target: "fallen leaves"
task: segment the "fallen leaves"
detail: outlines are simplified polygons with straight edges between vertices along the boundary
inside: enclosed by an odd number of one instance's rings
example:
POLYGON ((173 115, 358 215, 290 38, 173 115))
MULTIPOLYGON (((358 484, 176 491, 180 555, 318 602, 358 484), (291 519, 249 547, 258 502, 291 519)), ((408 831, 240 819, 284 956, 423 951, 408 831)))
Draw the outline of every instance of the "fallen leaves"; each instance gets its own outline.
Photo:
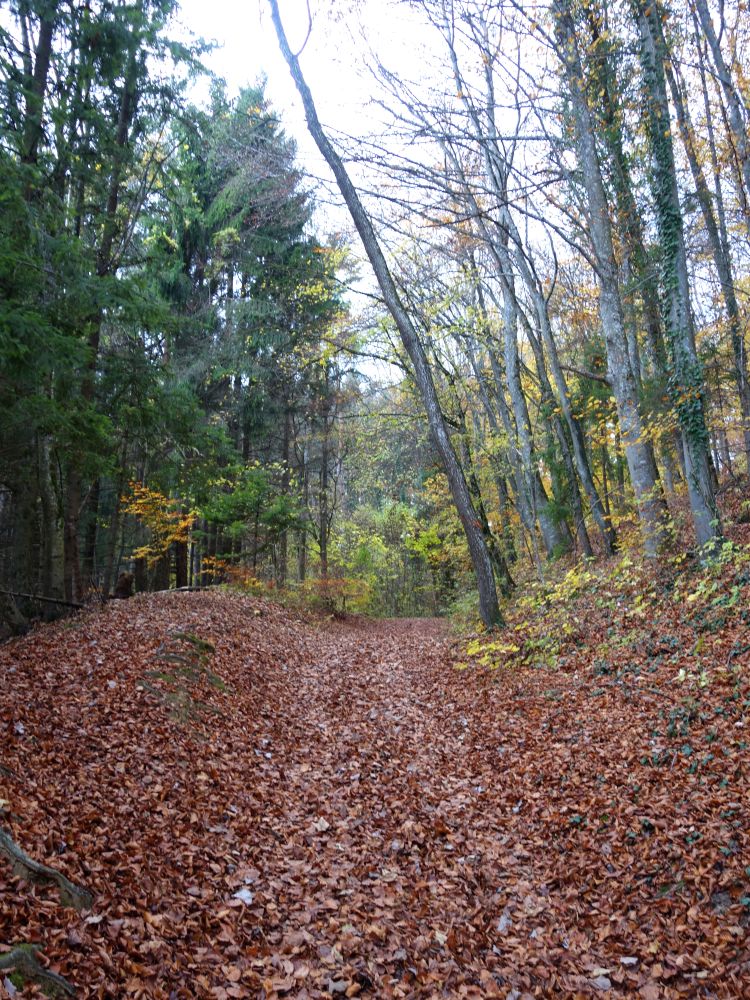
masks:
MULTIPOLYGON (((698 709, 670 724, 673 698, 641 697, 635 688, 602 687, 592 712, 592 692, 599 684, 585 649, 551 680, 547 669, 520 669, 511 676, 450 669, 448 642, 438 622, 320 623, 298 619, 271 604, 228 594, 175 594, 141 598, 46 628, 0 648, 6 684, 0 702, 2 820, 27 853, 93 888, 97 900, 91 913, 65 911, 51 892, 33 891, 0 866, 0 939, 11 944, 23 932, 42 944, 48 962, 86 997, 128 996, 175 1000, 191 997, 473 997, 630 996, 653 1000, 742 996, 750 973, 745 898, 750 894, 747 754, 741 749, 749 690, 717 684, 700 693, 698 709), (211 650, 210 665, 186 663, 186 648, 211 650), (164 695, 185 689, 178 707, 164 695), (688 740, 695 753, 678 752, 688 740)), ((669 691, 675 670, 657 662, 647 686, 669 691)))

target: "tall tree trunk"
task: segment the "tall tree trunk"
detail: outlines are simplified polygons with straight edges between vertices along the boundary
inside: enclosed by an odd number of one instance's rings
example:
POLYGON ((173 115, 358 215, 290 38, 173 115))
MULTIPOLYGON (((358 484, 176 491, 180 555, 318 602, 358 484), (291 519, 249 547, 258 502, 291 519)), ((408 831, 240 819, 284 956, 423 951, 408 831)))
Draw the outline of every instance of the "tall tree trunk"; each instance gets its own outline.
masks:
POLYGON ((522 462, 522 470, 528 494, 532 499, 535 515, 539 522, 547 556, 562 552, 565 547, 565 540, 550 510, 549 498, 539 476, 538 467, 527 404, 521 381, 518 351, 518 308, 512 276, 506 273, 504 284, 503 338, 506 381, 514 414, 522 462))
POLYGON ((79 535, 78 531, 82 502, 81 492, 82 480, 80 468, 72 463, 67 476, 63 538, 64 545, 63 566, 64 588, 65 599, 72 602, 80 600, 83 592, 79 551, 79 535))
POLYGON ((188 586, 188 545, 187 541, 177 541, 174 546, 175 566, 175 586, 177 589, 188 586))
MULTIPOLYGON (((307 575, 307 560, 308 532, 304 520, 298 534, 298 561, 297 573, 299 583, 304 583, 307 575)), ((303 511, 309 511, 309 476, 307 444, 304 444, 301 452, 302 498, 303 511)))
POLYGON ((83 550, 81 564, 81 573, 84 588, 88 590, 93 589, 96 585, 96 554, 98 534, 98 523, 101 494, 101 482, 98 476, 92 485, 89 494, 87 506, 87 521, 85 529, 83 550))
MULTIPOLYGON (((284 408, 282 447, 282 465, 281 494, 284 498, 288 498, 290 490, 290 466, 291 420, 290 404, 286 402, 284 408)), ((277 569, 277 584, 281 589, 286 585, 288 562, 288 529, 285 527, 280 534, 278 546, 277 569)))
MULTIPOLYGON (((491 60, 484 58, 486 128, 482 125, 477 108, 468 97, 468 88, 462 78, 451 25, 451 15, 443 5, 443 34, 447 45, 457 87, 464 107, 472 124, 474 138, 481 151, 488 185, 497 198, 499 218, 497 222, 501 237, 497 239, 486 222, 485 215, 468 182, 460 158, 448 144, 444 148, 459 176, 480 232, 497 264, 505 294, 516 294, 512 284, 513 261, 532 298, 542 336, 549 351, 555 382, 561 397, 561 407, 571 435, 575 465, 590 501, 595 520, 602 534, 605 551, 610 552, 615 546, 613 527, 604 519, 602 506, 593 482, 581 430, 573 416, 565 380, 558 362, 556 349, 551 334, 547 304, 508 206, 507 180, 509 169, 505 154, 498 141, 495 117, 495 102, 491 60)), ((583 519, 578 517, 583 551, 590 551, 590 544, 583 519)), ((476 266, 472 259, 472 271, 480 296, 481 292, 476 266)), ((482 24, 486 53, 490 49, 486 26, 482 24)), ((570 483, 577 492, 577 485, 574 475, 570 483)), ((561 443, 565 452, 568 443, 561 443)))
POLYGON ((462 464, 467 473, 467 480, 480 521, 500 589, 504 596, 509 596, 514 588, 514 583, 511 577, 506 561, 490 526, 482 497, 480 484, 476 472, 466 422, 465 410, 457 400, 460 428, 460 439, 462 455, 462 464))
POLYGON ((667 341, 670 351, 673 371, 670 388, 683 439, 687 482, 692 517, 698 545, 704 551, 715 548, 722 536, 719 513, 714 494, 708 433, 705 420, 703 371, 697 355, 690 301, 689 281, 680 202, 674 158, 664 66, 667 56, 661 25, 662 14, 655 1, 646 7, 641 0, 633 0, 640 37, 648 120, 654 167, 653 186, 662 262, 662 278, 667 306, 667 341))
POLYGON ((646 253, 643 226, 631 179, 631 173, 623 135, 623 114, 618 94, 615 75, 614 50, 606 24, 606 11, 601 5, 584 0, 584 9, 591 36, 587 57, 593 78, 592 87, 597 94, 596 111, 600 119, 602 144, 608 155, 618 223, 614 236, 620 241, 622 278, 622 298, 629 358, 637 386, 641 392, 641 364, 637 333, 641 324, 635 297, 640 294, 647 341, 654 374, 661 380, 666 380, 665 366, 666 362, 659 309, 657 277, 646 253))
MULTIPOLYGON (((750 382, 748 374, 744 334, 735 287, 732 259, 725 228, 721 226, 714 210, 713 199, 698 152, 683 83, 679 76, 679 68, 665 61, 664 65, 683 145, 687 155, 712 255, 721 287, 729 328, 734 360, 734 373, 742 419, 744 447, 747 471, 750 472, 750 382)), ((717 210, 722 202, 717 198, 717 210)))
MULTIPOLYGON (((96 257, 96 274, 100 280, 110 274, 115 263, 113 257, 114 243, 118 228, 118 208, 129 132, 137 105, 137 60, 134 49, 130 55, 121 97, 115 136, 115 157, 109 181, 102 234, 96 257)), ((64 574, 66 599, 79 600, 82 594, 83 581, 80 562, 79 528, 83 493, 83 455, 74 452, 70 457, 67 475, 66 506, 64 525, 64 574)), ((81 398, 85 405, 92 405, 95 393, 95 376, 99 353, 102 327, 104 317, 101 307, 90 317, 85 335, 89 354, 81 382, 81 398)))
POLYGON ((318 505, 319 522, 318 526, 320 562, 320 576, 324 581, 328 579, 328 549, 329 527, 329 494, 330 429, 328 409, 324 413, 318 505))
MULTIPOLYGON (((555 439, 559 448, 568 481, 567 500, 570 505, 574 521, 575 531, 582 554, 587 557, 591 557, 593 552, 586 525, 571 447, 564 425, 559 416, 557 404, 548 375, 542 342, 528 320, 524 318, 524 326, 533 351, 541 390, 541 405, 544 415, 542 420, 543 426, 547 429, 548 449, 553 451, 555 439), (551 426, 554 431, 554 436, 548 431, 551 426)), ((553 492, 558 502, 562 499, 558 495, 553 477, 553 492)))
POLYGON ((134 560, 134 583, 136 594, 148 591, 148 569, 145 557, 139 557, 134 560))
MULTIPOLYGON (((490 452, 489 458, 494 470, 494 479, 497 490, 501 516, 503 546, 507 561, 511 563, 516 560, 516 555, 512 532, 506 516, 507 509, 512 506, 503 470, 496 454, 490 452)), ((467 336, 463 340, 467 355, 479 388, 480 398, 493 436, 498 437, 500 433, 500 429, 490 395, 485 376, 479 365, 471 338, 467 336)))
POLYGON ((493 569, 481 527, 466 480, 451 442, 423 346, 411 319, 404 308, 371 222, 367 215, 340 156, 334 149, 321 127, 311 93, 304 78, 297 58, 290 49, 280 18, 277 0, 269 0, 272 17, 281 49, 301 97, 309 130, 323 156, 333 172, 371 263, 387 306, 396 324, 404 347, 412 363, 416 381, 426 410, 431 433, 444 468, 454 502, 465 533, 478 584, 481 617, 486 625, 491 627, 501 622, 493 569))
POLYGON ((161 591, 169 589, 170 580, 171 558, 171 551, 167 550, 158 559, 154 565, 150 574, 149 589, 153 591, 161 591))
POLYGON ((42 533, 39 575, 39 592, 45 596, 53 596, 54 586, 54 557, 55 543, 58 537, 58 525, 57 510, 50 477, 50 438, 46 436, 37 436, 37 464, 38 486, 41 508, 42 533))
POLYGON ((599 285, 599 308, 607 350, 608 371, 614 394, 631 479, 638 507, 646 555, 654 558, 668 541, 667 510, 652 450, 646 440, 639 407, 638 387, 632 370, 626 337, 608 205, 596 146, 593 122, 584 91, 584 77, 568 0, 555 0, 553 8, 559 56, 562 63, 574 118, 576 145, 588 203, 590 231, 596 259, 599 285))
POLYGON ((121 517, 121 501, 120 497, 121 489, 115 498, 115 505, 110 520, 104 558, 104 570, 102 584, 102 594, 105 600, 110 593, 116 576, 116 571, 120 568, 116 564, 116 558, 120 533, 121 517))
POLYGON ((529 541, 533 561, 539 580, 545 579, 538 544, 534 506, 523 471, 520 453, 517 444, 518 438, 515 425, 505 398, 504 382, 499 362, 493 350, 488 348, 488 352, 495 388, 495 394, 504 430, 509 444, 508 455, 512 473, 511 480, 515 487, 515 497, 520 519, 529 541))
POLYGON ((694 7, 712 54, 715 69, 725 98, 730 128, 730 139, 733 144, 740 177, 740 185, 743 192, 743 203, 746 228, 750 236, 750 137, 745 123, 748 109, 742 98, 741 90, 735 85, 730 68, 725 61, 706 0, 695 0, 694 7))
MULTIPOLYGON (((22 162, 33 165, 37 162, 39 145, 43 135, 43 122, 44 102, 52 51, 52 42, 57 16, 56 3, 40 3, 40 17, 39 30, 35 52, 33 70, 30 77, 25 82, 24 94, 25 98, 25 116, 21 157, 22 162)), ((23 13, 22 18, 25 26, 27 17, 23 13)))
POLYGON ((551 327, 546 301, 536 281, 534 281, 533 296, 539 327, 557 392, 557 398, 569 431, 576 471, 589 501, 593 517, 599 531, 605 553, 612 554, 616 547, 616 534, 612 525, 605 512, 601 499, 595 486, 587 454, 583 430, 573 411, 573 407, 567 383, 563 373, 551 327))
MULTIPOLYGON (((539 474, 527 404, 520 380, 517 340, 517 329, 519 312, 512 261, 508 248, 509 232, 505 211, 501 211, 500 237, 496 238, 491 232, 463 169, 463 164, 448 143, 441 144, 461 179, 465 198, 470 204, 480 232, 495 262, 503 296, 505 373, 518 437, 521 471, 518 486, 530 511, 526 516, 535 524, 538 519, 547 556, 565 551, 569 544, 569 539, 551 514, 549 500, 539 474), (511 337, 508 328, 509 321, 513 327, 511 337), (509 357, 509 350, 515 358, 509 357)), ((485 73, 487 86, 489 135, 485 135, 475 109, 465 94, 447 13, 444 8, 444 33, 457 86, 474 128, 474 137, 481 150, 488 184, 502 206, 507 203, 507 183, 508 167, 497 146, 492 103, 492 80, 488 67, 485 73)), ((480 283, 475 277, 478 297, 482 295, 480 283)))

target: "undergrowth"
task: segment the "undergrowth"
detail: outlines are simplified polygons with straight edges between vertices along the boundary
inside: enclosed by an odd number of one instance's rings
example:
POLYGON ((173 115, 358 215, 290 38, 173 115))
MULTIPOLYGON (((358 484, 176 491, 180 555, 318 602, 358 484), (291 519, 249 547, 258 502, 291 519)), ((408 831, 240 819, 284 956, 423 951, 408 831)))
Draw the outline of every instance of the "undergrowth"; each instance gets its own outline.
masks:
MULTIPOLYGON (((728 518, 728 537, 716 553, 704 556, 677 545, 654 565, 640 557, 633 538, 620 553, 604 561, 583 560, 572 566, 552 565, 544 582, 532 579, 505 608, 506 628, 488 633, 462 602, 451 618, 459 638, 456 668, 511 671, 523 668, 572 671, 586 668, 592 677, 613 676, 628 668, 628 657, 641 661, 645 655, 653 672, 665 659, 674 665, 674 681, 704 689, 719 677, 725 679, 747 659, 750 643, 750 547, 744 532, 731 530, 744 523, 739 515, 734 522, 728 518)), ((740 500, 739 514, 745 509, 740 500)))

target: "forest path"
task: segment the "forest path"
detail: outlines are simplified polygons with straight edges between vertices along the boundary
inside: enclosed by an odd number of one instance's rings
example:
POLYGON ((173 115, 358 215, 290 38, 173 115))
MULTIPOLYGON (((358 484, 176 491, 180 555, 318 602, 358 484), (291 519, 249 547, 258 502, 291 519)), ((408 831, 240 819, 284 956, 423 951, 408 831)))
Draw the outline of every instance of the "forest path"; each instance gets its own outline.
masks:
POLYGON ((517 904, 531 923, 526 933, 541 935, 546 889, 534 879, 531 852, 510 835, 508 819, 519 814, 518 790, 504 764, 509 747, 499 744, 477 701, 467 701, 453 682, 456 675, 449 665, 445 623, 427 619, 333 624, 316 635, 294 676, 289 699, 269 727, 265 744, 279 764, 263 817, 273 836, 258 858, 258 887, 272 888, 281 938, 278 943, 282 974, 266 985, 295 992, 305 981, 294 980, 294 952, 315 945, 318 972, 328 970, 321 984, 327 992, 354 995, 374 989, 376 996, 519 996, 511 984, 531 980, 498 948, 513 926, 512 908, 517 904))
MULTIPOLYGON (((276 864, 294 874, 284 923, 304 927, 322 911, 328 913, 331 949, 336 947, 339 931, 351 955, 360 950, 356 939, 363 937, 377 953, 377 963, 403 977, 416 954, 435 952, 452 961, 467 948, 469 961, 488 947, 487 932, 504 907, 499 886, 509 875, 495 864, 503 837, 495 808, 509 790, 496 787, 491 810, 487 806, 488 776, 473 763, 475 733, 446 688, 444 626, 434 621, 385 621, 335 626, 320 634, 315 651, 296 677, 291 702, 285 709, 285 723, 268 742, 279 744, 280 780, 273 797, 276 807, 266 818, 279 842, 276 864)), ((434 983, 445 983, 445 963, 439 962, 434 983)), ((363 986, 370 976, 365 962, 359 970, 363 986)), ((332 980, 338 957, 332 956, 332 980)))
POLYGON ((518 672, 457 670, 446 624, 428 619, 330 623, 311 637, 290 681, 288 702, 276 713, 268 745, 276 744, 277 778, 265 799, 264 821, 272 835, 258 853, 258 891, 271 901, 274 929, 266 938, 261 961, 279 970, 263 981, 269 996, 486 997, 522 1000, 538 997, 626 996, 652 1000, 690 996, 733 997, 750 995, 750 966, 740 944, 747 931, 737 924, 737 876, 718 861, 709 877, 706 856, 685 858, 685 831, 706 831, 718 856, 741 855, 733 795, 724 787, 712 804, 682 771, 644 767, 644 747, 653 748, 665 709, 653 692, 620 691, 568 670, 535 669, 518 672), (717 976, 704 994, 709 960, 717 976))
POLYGON ((64 909, 48 889, 31 889, 0 864, 0 942, 39 940, 52 967, 77 986, 80 998, 129 997, 168 1000, 251 998, 502 998, 620 996, 648 1000, 750 996, 750 954, 747 949, 750 830, 745 718, 750 688, 707 687, 700 712, 687 715, 663 639, 647 630, 619 656, 620 676, 605 673, 592 642, 556 662, 459 670, 445 623, 430 620, 332 621, 310 618, 266 601, 224 592, 146 595, 45 627, 0 647, 0 709, 2 826, 27 853, 94 892, 92 912, 64 909))

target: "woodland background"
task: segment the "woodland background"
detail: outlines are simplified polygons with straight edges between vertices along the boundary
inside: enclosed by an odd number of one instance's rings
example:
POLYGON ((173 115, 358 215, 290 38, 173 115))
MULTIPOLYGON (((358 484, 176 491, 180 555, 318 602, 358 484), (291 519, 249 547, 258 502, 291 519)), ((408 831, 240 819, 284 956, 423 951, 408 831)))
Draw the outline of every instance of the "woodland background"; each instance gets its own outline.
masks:
MULTIPOLYGON (((550 560, 602 556, 633 540, 657 562, 675 532, 687 528, 703 555, 717 552, 724 537, 715 495, 721 483, 745 474, 750 456, 750 404, 746 352, 750 214, 750 93, 745 4, 556 1, 549 6, 441 0, 409 4, 423 23, 429 60, 401 76, 364 51, 383 124, 380 134, 335 137, 340 156, 348 163, 426 364, 436 403, 425 421, 425 385, 383 295, 373 289, 354 234, 322 232, 314 180, 299 169, 292 142, 257 82, 234 97, 215 79, 207 107, 190 103, 205 47, 175 40, 173 0, 77 3, 12 0, 0 21, 0 580, 6 631, 59 607, 27 595, 75 603, 110 592, 123 569, 133 571, 137 591, 230 581, 251 589, 291 589, 333 606, 388 615, 432 614, 477 602, 471 570, 482 548, 501 594, 549 572, 550 560), (458 469, 445 477, 445 453, 435 443, 436 420, 444 427, 458 469), (456 514, 454 480, 461 477, 470 506, 456 514)), ((485 594, 485 621, 495 615, 485 594)))

